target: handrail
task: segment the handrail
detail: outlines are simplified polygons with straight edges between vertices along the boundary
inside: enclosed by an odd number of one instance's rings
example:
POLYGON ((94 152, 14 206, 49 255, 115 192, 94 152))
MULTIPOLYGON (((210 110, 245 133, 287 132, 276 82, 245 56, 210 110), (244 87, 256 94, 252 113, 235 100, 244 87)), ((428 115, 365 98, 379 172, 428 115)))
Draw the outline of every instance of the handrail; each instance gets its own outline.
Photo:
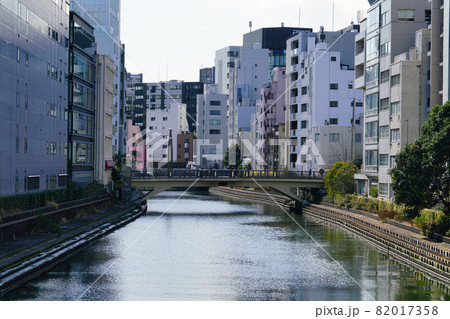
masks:
POLYGON ((199 178, 203 179, 212 178, 224 179, 243 178, 268 179, 266 178, 281 179, 323 179, 324 173, 323 171, 286 171, 282 170, 278 171, 264 170, 241 170, 219 169, 169 169, 166 168, 162 169, 156 169, 142 172, 140 171, 131 171, 131 179, 160 179, 177 178, 199 178))

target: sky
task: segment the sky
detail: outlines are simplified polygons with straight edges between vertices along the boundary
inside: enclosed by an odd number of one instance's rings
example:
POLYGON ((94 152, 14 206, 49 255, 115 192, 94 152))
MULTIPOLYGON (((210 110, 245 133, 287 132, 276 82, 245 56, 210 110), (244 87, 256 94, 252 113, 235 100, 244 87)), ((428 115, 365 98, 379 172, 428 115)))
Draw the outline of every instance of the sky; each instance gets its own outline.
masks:
POLYGON ((265 27, 279 27, 283 21, 286 27, 298 27, 300 22, 301 27, 313 28, 317 32, 322 25, 327 32, 333 30, 332 15, 334 1, 334 31, 346 27, 353 21, 357 23, 357 11, 362 11, 362 17, 365 17, 369 5, 367 0, 207 0, 122 0, 121 29, 121 40, 126 46, 126 70, 133 74, 144 73, 144 82, 153 82, 169 80, 199 81, 199 68, 214 66, 215 51, 230 45, 242 45, 243 34, 249 32, 249 21, 253 21, 253 31, 265 27))

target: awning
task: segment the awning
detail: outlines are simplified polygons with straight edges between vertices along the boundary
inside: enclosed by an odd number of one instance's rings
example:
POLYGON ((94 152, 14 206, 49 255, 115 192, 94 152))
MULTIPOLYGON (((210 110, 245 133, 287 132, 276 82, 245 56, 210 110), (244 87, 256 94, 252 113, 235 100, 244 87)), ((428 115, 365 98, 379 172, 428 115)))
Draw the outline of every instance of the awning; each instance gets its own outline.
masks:
POLYGON ((115 166, 115 162, 112 160, 105 160, 105 168, 113 168, 115 166))

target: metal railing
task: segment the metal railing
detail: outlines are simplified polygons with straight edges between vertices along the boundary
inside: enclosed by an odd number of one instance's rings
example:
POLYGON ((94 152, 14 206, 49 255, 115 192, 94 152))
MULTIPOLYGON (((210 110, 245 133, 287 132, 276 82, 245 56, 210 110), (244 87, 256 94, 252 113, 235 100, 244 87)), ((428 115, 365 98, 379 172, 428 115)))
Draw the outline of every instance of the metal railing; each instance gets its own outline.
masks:
POLYGON ((294 171, 250 170, 241 170, 219 169, 173 169, 173 170, 165 168, 166 169, 157 169, 145 172, 137 171, 132 172, 131 177, 133 179, 165 179, 172 178, 176 179, 183 178, 200 178, 204 179, 211 178, 229 179, 238 178, 254 178, 256 179, 261 178, 268 179, 266 178, 283 179, 322 179, 325 173, 323 170, 317 171, 294 171))

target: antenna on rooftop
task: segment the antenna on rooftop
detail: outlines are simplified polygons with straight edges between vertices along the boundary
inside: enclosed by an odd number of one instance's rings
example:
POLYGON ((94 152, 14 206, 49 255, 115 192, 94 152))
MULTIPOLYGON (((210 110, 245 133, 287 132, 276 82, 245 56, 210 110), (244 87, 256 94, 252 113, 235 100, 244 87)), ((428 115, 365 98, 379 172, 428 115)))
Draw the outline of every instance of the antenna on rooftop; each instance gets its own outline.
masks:
POLYGON ((249 25, 250 31, 251 33, 252 27, 252 21, 249 21, 249 25))
POLYGON ((332 31, 334 31, 334 25, 335 13, 334 0, 333 0, 332 7, 332 31))

